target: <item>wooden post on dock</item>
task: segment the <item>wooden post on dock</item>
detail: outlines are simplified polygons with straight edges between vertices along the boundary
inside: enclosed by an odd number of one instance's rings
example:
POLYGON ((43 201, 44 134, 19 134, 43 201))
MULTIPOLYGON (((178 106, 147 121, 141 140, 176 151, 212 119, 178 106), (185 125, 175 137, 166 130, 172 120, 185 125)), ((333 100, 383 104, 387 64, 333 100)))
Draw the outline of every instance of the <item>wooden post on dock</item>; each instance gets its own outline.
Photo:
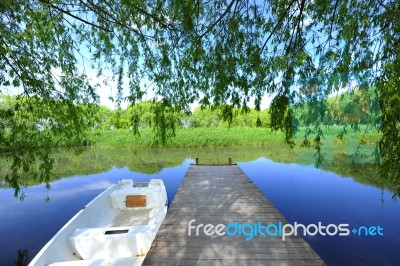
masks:
POLYGON ((229 158, 229 165, 233 164, 232 163, 232 160, 233 159, 229 158))
POLYGON ((200 164, 199 163, 199 160, 200 159, 196 158, 196 165, 200 164))

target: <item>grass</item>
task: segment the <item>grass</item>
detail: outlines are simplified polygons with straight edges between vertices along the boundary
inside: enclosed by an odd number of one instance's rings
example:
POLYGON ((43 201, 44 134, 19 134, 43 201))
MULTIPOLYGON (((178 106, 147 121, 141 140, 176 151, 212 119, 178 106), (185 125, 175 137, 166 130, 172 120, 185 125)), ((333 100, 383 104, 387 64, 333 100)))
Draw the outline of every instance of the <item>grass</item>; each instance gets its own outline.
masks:
MULTIPOLYGON (((234 127, 232 128, 180 128, 176 130, 176 136, 169 139, 165 147, 179 148, 202 147, 223 147, 258 146, 284 142, 284 134, 281 132, 276 132, 263 128, 234 127)), ((145 148, 164 147, 155 141, 154 134, 151 129, 144 129, 140 131, 140 136, 136 136, 129 130, 105 130, 92 132, 89 137, 96 147, 120 147, 145 148)), ((380 135, 375 131, 369 131, 367 134, 362 131, 358 132, 354 132, 350 129, 341 139, 337 136, 341 133, 342 129, 338 127, 331 127, 324 131, 322 142, 329 143, 330 141, 351 143, 351 145, 366 144, 373 144, 380 140, 380 135)), ((296 144, 301 144, 305 134, 305 128, 301 128, 295 137, 296 144)), ((313 132, 308 138, 312 140, 315 136, 313 132)))
MULTIPOLYGON (((176 136, 169 139, 165 147, 183 148, 184 147, 213 147, 246 146, 261 145, 271 143, 282 142, 283 138, 283 134, 279 133, 268 133, 266 129, 262 128, 180 128, 176 130, 176 136)), ((150 129, 145 129, 140 131, 140 136, 136 136, 129 130, 116 130, 112 131, 108 130, 93 132, 90 137, 96 146, 105 147, 133 147, 138 148, 161 147, 155 140, 153 131, 150 129)))

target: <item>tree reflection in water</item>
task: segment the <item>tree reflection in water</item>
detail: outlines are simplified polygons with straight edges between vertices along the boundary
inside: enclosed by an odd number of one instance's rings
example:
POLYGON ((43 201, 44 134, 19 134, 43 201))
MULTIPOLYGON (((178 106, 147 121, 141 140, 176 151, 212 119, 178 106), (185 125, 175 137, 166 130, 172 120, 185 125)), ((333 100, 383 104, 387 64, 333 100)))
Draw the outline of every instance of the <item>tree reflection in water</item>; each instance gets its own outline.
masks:
POLYGON ((27 249, 19 249, 17 253, 17 259, 14 263, 14 266, 24 266, 28 265, 29 259, 29 253, 27 249))

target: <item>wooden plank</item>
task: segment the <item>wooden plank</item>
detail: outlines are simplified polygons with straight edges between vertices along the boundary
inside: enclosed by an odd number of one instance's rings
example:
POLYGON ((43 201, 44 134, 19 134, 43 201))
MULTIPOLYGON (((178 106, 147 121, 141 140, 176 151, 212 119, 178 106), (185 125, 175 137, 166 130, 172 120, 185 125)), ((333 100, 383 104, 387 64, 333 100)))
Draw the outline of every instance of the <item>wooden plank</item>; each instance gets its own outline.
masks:
POLYGON ((325 265, 322 263, 321 265, 321 260, 310 260, 312 259, 304 260, 260 260, 252 259, 246 260, 226 259, 222 260, 218 259, 180 259, 182 260, 172 258, 168 260, 162 259, 153 258, 145 260, 143 264, 148 265, 173 266, 177 265, 194 266, 207 266, 211 265, 216 266, 222 265, 221 266, 231 265, 244 266, 252 265, 253 266, 309 266, 325 265))
MULTIPOLYGON (((159 238, 157 244, 158 247, 164 247, 168 246, 172 252, 175 248, 188 248, 186 249, 195 248, 212 248, 216 248, 223 251, 227 247, 238 250, 242 250, 243 245, 242 241, 227 241, 226 238, 215 238, 210 243, 209 239, 202 238, 197 241, 192 241, 178 240, 172 241, 167 239, 163 240, 159 238)), ((295 240, 291 238, 291 240, 286 242, 280 241, 271 241, 265 245, 260 245, 260 242, 253 242, 246 246, 246 250, 254 248, 259 248, 261 247, 265 249, 272 247, 284 250, 287 249, 305 249, 309 250, 309 246, 304 240, 300 239, 295 240)))
POLYGON ((233 222, 254 224, 260 221, 264 223, 286 223, 284 217, 241 170, 237 165, 206 166, 202 165, 191 165, 188 170, 176 194, 167 214, 145 259, 144 265, 325 265, 323 261, 305 241, 301 236, 291 236, 282 241, 281 237, 269 237, 256 235, 250 240, 246 240, 246 236, 230 236, 226 235, 220 236, 208 236, 200 229, 198 237, 193 229, 191 237, 188 234, 188 224, 192 219, 196 220, 194 225, 209 223, 215 225, 222 223, 226 225, 233 222))
POLYGON ((158 259, 162 258, 169 259, 172 254, 177 257, 183 257, 186 259, 228 259, 247 260, 251 259, 264 260, 310 260, 308 259, 316 260, 320 258, 314 253, 305 253, 305 250, 302 250, 302 253, 278 253, 274 252, 268 253, 255 253, 254 250, 243 250, 240 254, 235 251, 230 253, 220 252, 217 250, 210 250, 208 249, 204 250, 201 248, 188 252, 188 250, 184 248, 179 249, 181 250, 177 250, 173 253, 169 253, 169 249, 168 251, 160 251, 157 257, 158 259))
POLYGON ((129 208, 142 207, 146 207, 146 195, 127 195, 126 197, 125 204, 126 202, 126 207, 129 208))

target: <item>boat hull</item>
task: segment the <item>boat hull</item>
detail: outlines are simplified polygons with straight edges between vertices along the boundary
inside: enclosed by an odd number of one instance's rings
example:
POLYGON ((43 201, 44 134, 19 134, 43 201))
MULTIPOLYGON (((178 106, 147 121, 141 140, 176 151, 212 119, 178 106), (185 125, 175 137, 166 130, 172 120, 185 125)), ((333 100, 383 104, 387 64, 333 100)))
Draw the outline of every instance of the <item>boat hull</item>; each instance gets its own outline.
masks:
POLYGON ((28 265, 136 265, 140 265, 148 251, 155 236, 167 212, 167 195, 163 181, 159 179, 152 179, 145 187, 141 182, 137 185, 131 180, 122 180, 109 188, 99 195, 75 215, 42 249, 28 265))

